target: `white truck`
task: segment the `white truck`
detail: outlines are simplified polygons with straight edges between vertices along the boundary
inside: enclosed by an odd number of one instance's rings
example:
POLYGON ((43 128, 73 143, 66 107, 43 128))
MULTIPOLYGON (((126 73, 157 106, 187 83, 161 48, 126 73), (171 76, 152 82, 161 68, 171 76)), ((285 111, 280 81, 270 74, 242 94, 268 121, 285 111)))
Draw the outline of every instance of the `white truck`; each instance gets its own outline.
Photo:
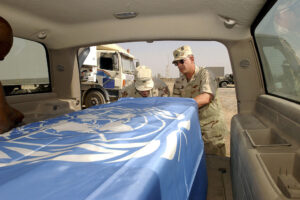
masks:
POLYGON ((116 44, 111 44, 109 45, 105 45, 93 46, 83 49, 79 54, 79 60, 80 72, 82 105, 86 107, 107 103, 111 101, 115 100, 119 98, 119 91, 124 87, 132 83, 134 79, 134 74, 135 66, 134 62, 135 60, 134 56, 116 44))

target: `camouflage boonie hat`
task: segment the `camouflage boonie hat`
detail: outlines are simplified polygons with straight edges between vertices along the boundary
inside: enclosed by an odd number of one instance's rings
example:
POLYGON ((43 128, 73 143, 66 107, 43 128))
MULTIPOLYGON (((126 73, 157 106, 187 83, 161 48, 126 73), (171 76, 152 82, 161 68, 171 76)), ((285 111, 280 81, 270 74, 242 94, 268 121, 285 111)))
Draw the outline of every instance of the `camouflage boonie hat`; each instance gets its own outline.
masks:
POLYGON ((184 59, 193 54, 190 46, 185 45, 185 46, 180 47, 177 49, 173 51, 174 60, 172 61, 173 65, 175 61, 176 63, 176 61, 184 59))
POLYGON ((136 68, 135 75, 135 88, 140 91, 145 91, 150 90, 154 87, 154 83, 152 79, 152 70, 149 68, 145 66, 140 66, 136 68))

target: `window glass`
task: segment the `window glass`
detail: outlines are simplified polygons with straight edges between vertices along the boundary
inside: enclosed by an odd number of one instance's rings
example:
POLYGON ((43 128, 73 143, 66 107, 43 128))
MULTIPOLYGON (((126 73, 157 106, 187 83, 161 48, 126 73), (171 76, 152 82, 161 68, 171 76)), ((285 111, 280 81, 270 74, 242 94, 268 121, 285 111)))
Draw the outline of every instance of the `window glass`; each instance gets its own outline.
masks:
POLYGON ((51 91, 47 60, 46 52, 44 46, 39 43, 27 40, 14 37, 13 45, 11 50, 8 55, 4 60, 0 62, 0 79, 4 88, 6 96, 21 94, 26 94, 43 92, 47 92, 51 91))
POLYGON ((122 60, 123 72, 126 73, 134 73, 135 69, 133 60, 129 58, 122 55, 122 60))
POLYGON ((115 71, 119 71, 118 55, 119 54, 115 53, 113 55, 113 63, 114 69, 115 71))
POLYGON ((117 60, 116 60, 117 58, 114 53, 101 53, 100 56, 99 61, 100 69, 110 70, 113 71, 114 69, 115 64, 117 60))
POLYGON ((100 59, 100 68, 103 69, 109 70, 113 70, 113 60, 112 58, 102 57, 100 59))
POLYGON ((278 0, 276 3, 255 29, 255 37, 262 63, 263 71, 265 79, 267 92, 278 96, 300 102, 300 1, 292 0, 278 0))

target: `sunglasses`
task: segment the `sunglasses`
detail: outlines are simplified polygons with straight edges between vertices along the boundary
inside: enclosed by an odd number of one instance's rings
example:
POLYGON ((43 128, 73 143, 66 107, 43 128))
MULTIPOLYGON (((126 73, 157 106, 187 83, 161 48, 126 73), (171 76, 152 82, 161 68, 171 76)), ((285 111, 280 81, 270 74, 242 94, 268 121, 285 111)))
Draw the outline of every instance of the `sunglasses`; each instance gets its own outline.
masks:
POLYGON ((180 64, 184 64, 185 60, 186 59, 180 59, 182 60, 175 61, 173 64, 176 66, 178 66, 179 62, 180 64))

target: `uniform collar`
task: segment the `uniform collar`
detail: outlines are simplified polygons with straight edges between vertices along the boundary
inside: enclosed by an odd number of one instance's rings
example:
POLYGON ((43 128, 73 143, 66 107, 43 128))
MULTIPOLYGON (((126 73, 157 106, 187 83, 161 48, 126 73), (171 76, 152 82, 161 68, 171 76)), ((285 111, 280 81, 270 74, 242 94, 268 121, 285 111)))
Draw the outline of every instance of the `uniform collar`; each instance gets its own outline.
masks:
POLYGON ((195 71, 191 79, 192 80, 194 80, 196 75, 197 74, 198 74, 200 69, 196 64, 195 66, 195 71))

